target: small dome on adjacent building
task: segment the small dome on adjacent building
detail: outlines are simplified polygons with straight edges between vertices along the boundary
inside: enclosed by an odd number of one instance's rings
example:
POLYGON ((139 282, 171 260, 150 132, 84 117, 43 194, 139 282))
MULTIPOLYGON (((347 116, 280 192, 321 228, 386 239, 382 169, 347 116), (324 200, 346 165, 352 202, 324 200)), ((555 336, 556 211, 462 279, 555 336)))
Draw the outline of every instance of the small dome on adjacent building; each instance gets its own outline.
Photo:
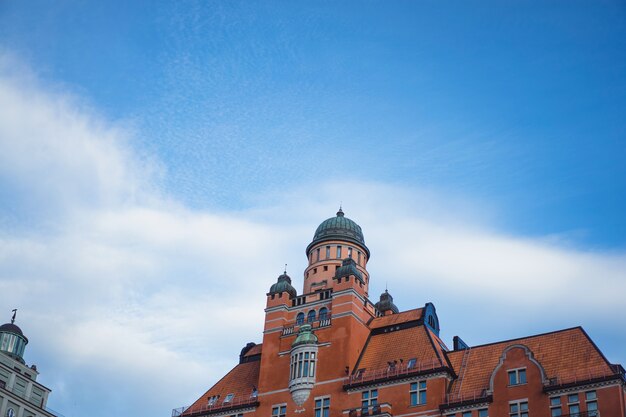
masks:
POLYGON ((22 331, 18 326, 14 324, 15 318, 15 309, 11 323, 7 323, 0 326, 0 352, 5 354, 17 360, 22 363, 24 363, 23 356, 25 347, 28 343, 28 339, 24 335, 22 331))
POLYGON ((399 313, 397 306, 393 302, 393 298, 386 289, 385 292, 380 295, 380 301, 375 304, 375 308, 380 312, 384 314, 389 310, 395 314, 399 313))
POLYGON ((290 297, 292 298, 297 296, 297 292, 295 288, 291 284, 291 278, 287 275, 286 271, 279 276, 276 283, 272 285, 268 294, 269 295, 275 294, 279 294, 285 292, 289 293, 290 297))
POLYGON ((322 222, 317 228, 312 241, 308 246, 306 252, 308 253, 312 246, 320 242, 330 240, 341 240, 355 243, 360 245, 366 250, 368 258, 370 254, 368 248, 366 247, 362 230, 360 226, 352 220, 344 216, 344 213, 340 207, 336 217, 332 217, 322 222))

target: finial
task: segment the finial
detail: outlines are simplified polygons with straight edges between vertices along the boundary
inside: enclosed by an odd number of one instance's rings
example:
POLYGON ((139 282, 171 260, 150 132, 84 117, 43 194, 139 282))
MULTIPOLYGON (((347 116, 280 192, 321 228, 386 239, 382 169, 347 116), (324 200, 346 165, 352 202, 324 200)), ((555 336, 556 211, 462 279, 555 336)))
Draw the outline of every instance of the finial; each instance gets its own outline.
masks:
POLYGON ((287 264, 285 264, 284 267, 284 274, 287 274, 287 264))
POLYGON ((337 215, 339 217, 343 217, 344 215, 344 213, 342 209, 342 203, 340 202, 339 212, 338 210, 337 215))
POLYGON ((12 311, 13 313, 11 321, 11 323, 12 325, 15 321, 17 309, 13 309, 12 311))

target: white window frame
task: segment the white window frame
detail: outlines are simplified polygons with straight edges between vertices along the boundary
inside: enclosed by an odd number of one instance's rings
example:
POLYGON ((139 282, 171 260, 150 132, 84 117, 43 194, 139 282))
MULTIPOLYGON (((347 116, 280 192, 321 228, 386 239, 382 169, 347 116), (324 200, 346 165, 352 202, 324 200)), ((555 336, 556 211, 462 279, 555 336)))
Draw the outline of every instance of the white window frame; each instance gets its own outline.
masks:
POLYGON ((331 397, 329 396, 323 396, 319 397, 315 397, 313 402, 314 406, 314 416, 317 416, 317 412, 319 409, 320 413, 320 417, 324 417, 324 410, 328 410, 328 416, 330 416, 330 403, 331 397), (321 401, 321 405, 320 408, 317 408, 316 403, 317 401, 321 401), (326 406, 325 407, 324 400, 328 400, 328 405, 326 406))
POLYGON ((372 389, 361 391, 361 408, 368 408, 375 405, 378 405, 378 388, 373 388, 375 389, 372 389), (367 392, 368 394, 368 398, 366 399, 363 398, 363 394, 367 392), (372 393, 376 392, 375 398, 372 398, 372 393), (365 407, 364 403, 366 402, 368 403, 365 407))
POLYGON ((427 400, 421 403, 421 393, 427 393, 427 380, 423 379, 424 380, 419 380, 410 382, 409 389, 409 402, 411 406, 415 406, 422 405, 426 404, 427 400), (415 405, 412 401, 412 396, 414 393, 416 396, 416 402, 415 405), (424 388, 421 388, 421 383, 425 384, 424 388), (415 384, 417 388, 412 389, 413 384, 415 384))
POLYGON ((271 416, 274 417, 286 417, 286 411, 287 403, 280 403, 282 404, 278 404, 272 405, 272 412, 271 416), (281 414, 281 408, 283 408, 283 406, 285 410, 284 414, 281 414), (275 410, 277 410, 277 411, 275 414, 275 410))
POLYGON ((512 369, 507 370, 507 378, 508 386, 515 386, 527 384, 528 378, 527 368, 523 367, 522 368, 518 368, 512 369), (513 373, 515 376, 516 383, 511 384, 510 379, 510 375, 513 373), (524 382, 520 382, 520 371, 523 371, 525 380, 524 382))
POLYGON ((525 399, 521 399, 510 401, 509 402, 509 409, 508 413, 509 417, 528 417, 529 415, 530 410, 528 404, 528 400, 526 397, 525 399), (514 405, 518 405, 517 412, 512 412, 511 410, 511 406, 514 405), (522 410, 522 404, 526 404, 526 410, 522 410))

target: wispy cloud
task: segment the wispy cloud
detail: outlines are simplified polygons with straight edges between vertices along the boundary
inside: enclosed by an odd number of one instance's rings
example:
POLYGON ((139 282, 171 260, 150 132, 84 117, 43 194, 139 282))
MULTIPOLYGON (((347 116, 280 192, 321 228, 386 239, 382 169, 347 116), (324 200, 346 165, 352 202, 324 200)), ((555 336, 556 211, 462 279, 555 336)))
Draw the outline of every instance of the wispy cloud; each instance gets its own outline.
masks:
MULTIPOLYGON (((26 357, 40 366, 42 382, 54 389, 50 404, 70 417, 87 408, 96 416, 113 414, 148 416, 168 414, 168 409, 191 402, 230 368, 246 341, 260 341, 265 293, 285 262, 299 289, 305 261, 303 251, 319 221, 332 215, 341 200, 347 213, 362 225, 371 251, 372 299, 388 284, 400 307, 409 308, 434 300, 438 308, 446 341, 456 332, 471 342, 544 330, 546 325, 593 325, 600 332, 622 327, 626 314, 605 301, 626 291, 625 254, 588 252, 553 237, 540 239, 508 235, 490 225, 493 213, 488 205, 428 190, 371 182, 324 181, 286 190, 277 195, 259 196, 252 208, 237 212, 212 212, 191 209, 165 194, 159 186, 164 170, 158 159, 144 155, 134 142, 138 131, 106 120, 75 97, 39 85, 37 80, 9 69, 6 56, 0 62, 0 125, 0 182, 6 199, 0 208, 0 285, 3 309, 20 308, 19 322, 30 339, 26 357), (93 408, 94 401, 108 406, 93 408), (550 319, 538 321, 540 314, 550 319)), ((598 343, 617 353, 625 335, 619 334, 598 343)))

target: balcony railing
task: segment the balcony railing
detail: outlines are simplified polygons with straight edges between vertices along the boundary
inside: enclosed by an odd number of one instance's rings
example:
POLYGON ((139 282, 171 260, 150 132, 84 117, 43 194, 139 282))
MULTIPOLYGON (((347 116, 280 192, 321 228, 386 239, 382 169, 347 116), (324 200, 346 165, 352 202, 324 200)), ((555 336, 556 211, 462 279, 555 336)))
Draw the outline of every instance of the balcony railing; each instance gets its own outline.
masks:
POLYGON ((483 389, 464 393, 452 393, 446 394, 445 398, 440 407, 441 408, 449 408, 457 404, 468 403, 473 403, 485 401, 490 401, 492 397, 487 394, 487 390, 483 389))
POLYGON ((231 401, 225 403, 220 399, 214 404, 208 404, 201 406, 197 406, 192 409, 188 406, 181 407, 173 409, 171 416, 176 417, 182 416, 189 417, 193 417, 211 414, 214 413, 251 407, 255 407, 259 405, 258 398, 254 397, 244 398, 234 399, 231 401))
POLYGON ((387 403, 382 403, 380 404, 372 405, 365 407, 343 410, 348 412, 348 417, 393 417, 393 414, 391 412, 391 404, 387 403))
POLYGON ((310 324, 313 329, 321 328, 330 326, 332 323, 330 314, 325 317, 326 318, 319 319, 312 322, 305 320, 300 323, 295 323, 289 326, 283 328, 282 335, 285 336, 293 334, 296 330, 296 327, 306 324, 310 324))
POLYGON ((445 368, 438 359, 433 359, 428 361, 418 362, 410 367, 406 364, 398 364, 384 368, 375 370, 368 370, 361 372, 357 372, 350 376, 344 388, 348 389, 354 386, 366 385, 369 383, 387 379, 397 379, 421 374, 445 368))
POLYGON ((546 382, 544 384, 544 390, 549 391, 564 386, 581 384, 587 382, 614 379, 624 379, 624 375, 621 369, 608 369, 604 367, 597 367, 581 370, 576 370, 568 373, 564 373, 556 377, 551 378, 546 382))

